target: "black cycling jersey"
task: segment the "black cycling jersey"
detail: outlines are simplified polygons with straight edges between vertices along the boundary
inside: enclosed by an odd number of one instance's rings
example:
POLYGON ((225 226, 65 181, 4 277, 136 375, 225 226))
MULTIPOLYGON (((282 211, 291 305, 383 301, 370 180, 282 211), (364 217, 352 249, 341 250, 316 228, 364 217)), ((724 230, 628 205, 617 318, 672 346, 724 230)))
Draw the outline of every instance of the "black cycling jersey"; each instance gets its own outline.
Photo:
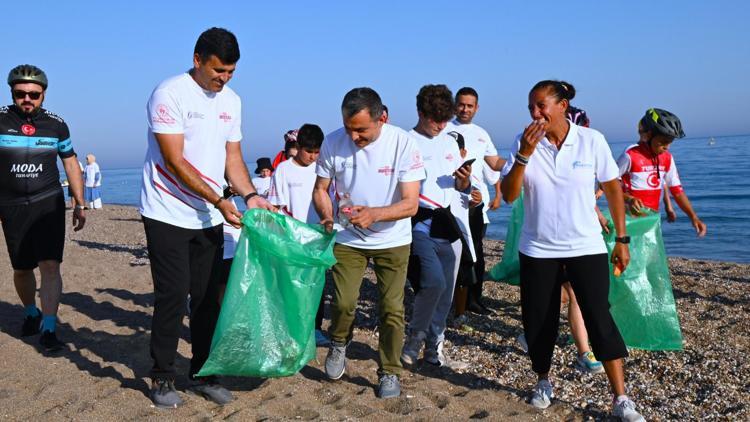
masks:
POLYGON ((15 205, 34 202, 57 193, 61 190, 57 165, 57 157, 66 158, 75 155, 70 139, 68 126, 60 117, 44 109, 40 109, 28 116, 14 105, 0 107, 0 205, 15 205))

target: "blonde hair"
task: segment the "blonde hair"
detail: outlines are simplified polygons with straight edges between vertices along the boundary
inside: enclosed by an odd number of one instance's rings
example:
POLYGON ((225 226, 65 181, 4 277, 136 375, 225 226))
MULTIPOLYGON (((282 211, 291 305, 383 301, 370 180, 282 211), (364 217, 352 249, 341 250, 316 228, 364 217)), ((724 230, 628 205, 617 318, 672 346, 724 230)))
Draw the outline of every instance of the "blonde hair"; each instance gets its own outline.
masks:
POLYGON ((96 162, 96 157, 92 154, 90 153, 86 155, 86 159, 89 160, 89 158, 91 163, 96 162))

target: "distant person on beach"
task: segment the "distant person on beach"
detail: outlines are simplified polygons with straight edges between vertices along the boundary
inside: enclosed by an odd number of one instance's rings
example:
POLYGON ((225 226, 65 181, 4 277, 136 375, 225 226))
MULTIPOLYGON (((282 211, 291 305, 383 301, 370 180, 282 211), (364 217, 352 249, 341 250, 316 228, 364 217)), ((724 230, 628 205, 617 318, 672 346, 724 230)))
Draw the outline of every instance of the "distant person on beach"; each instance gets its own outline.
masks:
POLYGON ((595 355, 602 361, 613 392, 613 416, 630 421, 644 421, 626 394, 622 360, 628 353, 621 335, 609 311, 609 267, 607 250, 594 208, 596 204, 592 189, 599 181, 607 198, 617 236, 611 259, 615 266, 624 269, 630 261, 628 245, 630 239, 626 234, 624 204, 618 178, 618 169, 605 138, 597 131, 572 124, 566 117, 566 111, 575 94, 575 88, 567 82, 546 80, 537 83, 529 92, 528 109, 533 120, 517 138, 508 162, 503 170, 504 177, 501 185, 504 199, 509 203, 518 198, 523 187, 524 222, 519 242, 520 280, 523 328, 526 335, 533 370, 537 375, 537 385, 533 388, 530 403, 537 408, 548 408, 554 395, 549 375, 559 322, 560 275, 564 269, 578 301, 595 355))
POLYGON ((650 108, 641 119, 638 126, 640 139, 638 143, 627 148, 618 159, 618 163, 625 200, 631 213, 638 216, 644 206, 658 212, 663 186, 666 185, 678 205, 689 218, 698 236, 703 237, 707 230, 706 225, 699 219, 682 187, 674 158, 668 150, 674 140, 685 136, 680 120, 677 116, 663 109, 650 108))
POLYGON ((61 265, 65 239, 65 202, 57 166, 57 156, 61 159, 74 201, 72 223, 75 231, 81 230, 85 223, 82 176, 70 138, 69 128, 62 118, 43 108, 48 81, 46 74, 39 68, 28 64, 15 67, 9 73, 7 81, 13 98, 13 105, 0 107, 0 161, 4 170, 0 173, 0 218, 13 270, 13 280, 16 291, 24 307, 25 317, 19 334, 24 337, 42 333, 39 340, 42 349, 46 352, 60 351, 65 345, 56 336, 57 315, 62 289, 61 265), (36 307, 36 279, 33 270, 38 267, 41 277, 40 294, 41 310, 36 307))
MULTIPOLYGON (((283 162, 275 169, 268 198, 273 205, 278 206, 281 212, 300 221, 310 224, 319 224, 320 219, 312 202, 312 196, 316 178, 316 164, 324 137, 323 133, 319 126, 312 124, 304 124, 297 132, 297 154, 289 160, 283 162)), ((322 330, 322 325, 324 313, 324 300, 322 296, 320 302, 315 321, 315 333, 316 345, 320 347, 329 346, 329 341, 322 330)))
POLYGON ((488 133, 482 128, 472 122, 479 109, 477 90, 470 87, 463 87, 456 92, 455 99, 455 118, 449 126, 449 131, 455 131, 463 135, 467 152, 466 160, 474 159, 478 161, 474 166, 473 176, 481 194, 482 202, 470 210, 471 231, 476 255, 476 261, 474 268, 476 275, 476 283, 469 287, 466 309, 471 312, 483 315, 491 313, 484 303, 482 297, 483 286, 485 271, 485 264, 483 242, 489 222, 486 205, 489 200, 489 190, 483 177, 482 166, 486 166, 492 171, 500 171, 505 163, 504 159, 499 157, 496 149, 488 133))
POLYGON ((100 193, 101 181, 101 174, 99 166, 96 162, 96 157, 92 154, 87 154, 86 157, 87 164, 84 170, 84 187, 85 185, 84 195, 87 206, 90 209, 97 209, 102 208, 101 191, 100 193))
POLYGON ((314 205, 327 231, 338 229, 334 253, 337 262, 333 269, 335 292, 333 300, 331 327, 329 331, 332 343, 325 361, 325 371, 328 378, 335 380, 343 377, 346 360, 346 349, 352 338, 354 318, 363 277, 368 261, 372 259, 377 280, 379 320, 379 375, 378 398, 388 398, 400 396, 401 355, 404 331, 404 291, 410 246, 412 240, 410 219, 418 209, 420 182, 425 176, 421 154, 413 138, 401 129, 386 123, 380 96, 371 88, 356 88, 345 94, 341 109, 344 126, 326 136, 317 165, 317 177, 313 197, 314 205), (335 209, 329 194, 329 186, 335 181, 335 209))
POLYGON ((147 104, 148 129, 148 147, 144 165, 140 211, 143 217, 154 287, 154 306, 150 350, 154 362, 151 372, 152 382, 150 397, 156 407, 173 408, 184 403, 173 386, 176 375, 175 362, 187 295, 191 296, 190 328, 192 351, 189 374, 191 380, 188 390, 219 404, 229 403, 234 397, 212 377, 194 377, 207 359, 219 311, 218 296, 223 237, 222 232, 223 221, 239 228, 241 215, 233 203, 223 198, 221 180, 227 179, 249 208, 273 209, 271 205, 257 193, 251 182, 241 151, 241 99, 226 85, 233 76, 240 53, 236 37, 223 28, 211 28, 202 33, 195 44, 192 69, 162 82, 155 88, 147 104))
POLYGON ((412 219, 412 254, 419 267, 419 288, 415 294, 412 315, 409 325, 409 332, 400 358, 405 365, 412 366, 416 364, 421 351, 424 346, 424 362, 440 367, 445 367, 454 370, 468 369, 468 363, 450 358, 443 350, 447 317, 451 307, 463 247, 461 230, 450 208, 459 191, 469 191, 471 187, 471 163, 465 164, 455 140, 444 129, 453 116, 453 95, 445 85, 424 85, 417 94, 417 106, 418 120, 416 125, 409 133, 416 141, 423 158, 426 178, 421 182, 418 211, 412 219))
POLYGON ((257 167, 254 172, 259 176, 252 178, 252 182, 260 196, 267 198, 269 192, 271 187, 272 175, 274 170, 270 158, 266 157, 262 157, 256 160, 257 167))
POLYGON ((287 131, 284 135, 284 149, 277 154, 274 159, 272 165, 272 170, 275 170, 281 162, 283 162, 293 157, 297 154, 298 149, 297 142, 297 129, 287 131))

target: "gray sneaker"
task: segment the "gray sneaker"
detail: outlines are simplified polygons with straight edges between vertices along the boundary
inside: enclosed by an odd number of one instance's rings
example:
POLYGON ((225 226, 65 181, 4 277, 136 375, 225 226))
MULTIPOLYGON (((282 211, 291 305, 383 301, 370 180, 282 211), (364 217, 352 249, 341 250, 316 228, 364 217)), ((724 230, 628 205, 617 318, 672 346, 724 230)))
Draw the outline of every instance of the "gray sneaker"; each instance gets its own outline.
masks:
POLYGON ((532 391, 532 396, 530 402, 534 407, 541 409, 545 409, 550 406, 552 400, 554 396, 550 382, 546 379, 541 379, 536 385, 532 391))
POLYGON ((620 420, 628 422, 645 422, 645 418, 637 412, 634 402, 628 398, 621 400, 616 400, 613 404, 613 416, 618 417, 620 420))
POLYGON ((399 397, 401 393, 399 378, 395 375, 387 374, 381 376, 379 381, 379 385, 377 395, 379 398, 383 399, 399 397))
POLYGON ((174 386, 173 380, 157 379, 152 380, 152 386, 149 395, 150 398, 156 407, 161 408, 176 408, 184 403, 183 402, 176 390, 174 386))
POLYGON ((231 392, 218 383, 215 377, 210 376, 208 377, 202 377, 196 378, 192 384, 186 389, 187 392, 196 395, 201 396, 206 399, 220 405, 224 405, 229 403, 235 399, 231 392))
POLYGON ((401 360, 405 365, 411 366, 416 364, 423 344, 426 337, 426 332, 420 331, 415 333, 411 333, 406 340, 402 351, 401 360))
POLYGON ((345 372, 346 356, 346 345, 342 345, 331 340, 331 343, 328 354, 325 361, 325 372, 328 378, 332 380, 337 380, 341 378, 345 372))
POLYGON ((458 360, 455 360, 446 355, 443 349, 444 345, 444 342, 439 342, 435 347, 426 347, 424 355, 424 361, 433 365, 450 369, 454 371, 460 371, 468 369, 470 365, 466 362, 458 360))

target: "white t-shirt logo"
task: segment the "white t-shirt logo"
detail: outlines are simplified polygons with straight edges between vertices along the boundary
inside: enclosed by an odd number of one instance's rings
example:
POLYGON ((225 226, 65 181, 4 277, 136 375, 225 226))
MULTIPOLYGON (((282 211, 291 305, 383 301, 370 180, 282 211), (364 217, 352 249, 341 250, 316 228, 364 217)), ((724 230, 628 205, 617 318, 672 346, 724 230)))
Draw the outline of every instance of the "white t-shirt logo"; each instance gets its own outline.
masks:
POLYGON ((155 123, 161 123, 171 125, 175 123, 175 119, 170 115, 169 110, 167 106, 163 104, 159 104, 157 107, 157 116, 154 116, 153 121, 155 123))
POLYGON ((415 149, 412 154, 412 165, 410 166, 410 170, 412 170, 419 169, 424 167, 424 163, 422 159, 420 151, 417 149, 415 149))
POLYGON ((390 166, 384 166, 378 169, 378 173, 386 176, 390 176, 393 175, 394 171, 394 169, 390 166))
POLYGON ((232 118, 231 115, 227 114, 226 112, 222 112, 219 116, 220 119, 222 120, 226 123, 230 122, 232 118))

